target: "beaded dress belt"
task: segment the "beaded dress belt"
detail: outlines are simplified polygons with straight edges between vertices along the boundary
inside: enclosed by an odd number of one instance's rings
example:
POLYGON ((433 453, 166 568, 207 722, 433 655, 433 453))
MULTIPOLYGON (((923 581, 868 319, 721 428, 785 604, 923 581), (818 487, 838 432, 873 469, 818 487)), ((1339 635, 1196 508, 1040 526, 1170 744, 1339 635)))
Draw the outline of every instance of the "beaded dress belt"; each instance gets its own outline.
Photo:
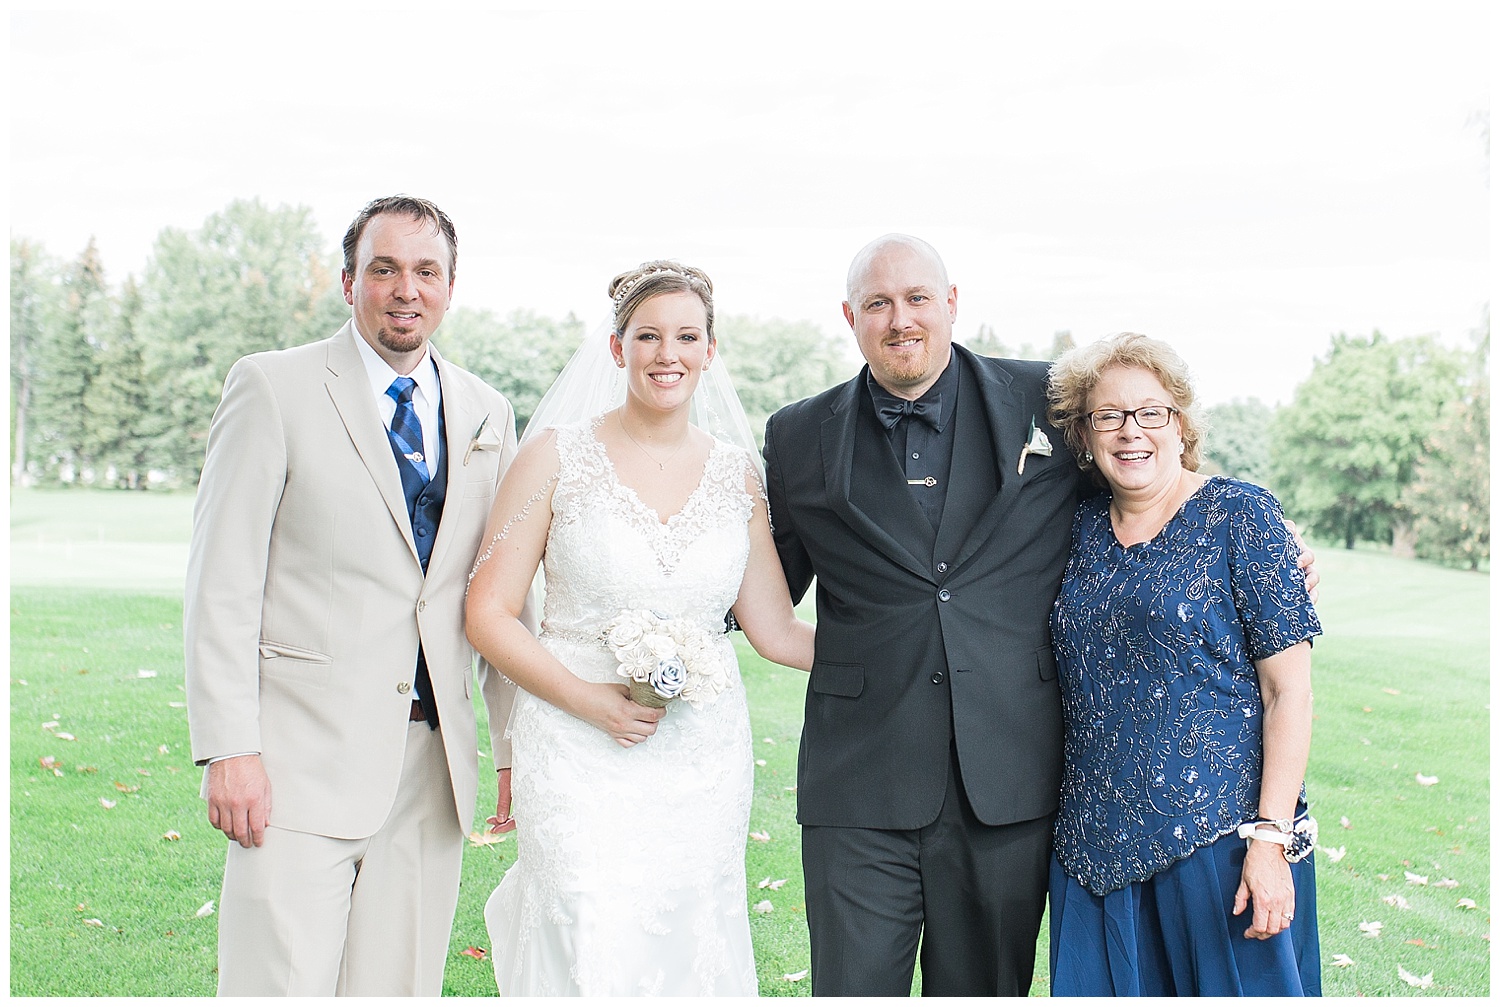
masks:
POLYGON ((550 638, 581 645, 598 644, 606 644, 605 632, 602 628, 593 632, 571 627, 560 627, 544 624, 539 635, 541 639, 550 638))
POLYGON ((603 630, 597 630, 591 633, 582 629, 567 627, 556 627, 544 624, 539 637, 544 639, 549 638, 561 640, 565 642, 585 645, 592 644, 603 644, 605 640, 603 630))

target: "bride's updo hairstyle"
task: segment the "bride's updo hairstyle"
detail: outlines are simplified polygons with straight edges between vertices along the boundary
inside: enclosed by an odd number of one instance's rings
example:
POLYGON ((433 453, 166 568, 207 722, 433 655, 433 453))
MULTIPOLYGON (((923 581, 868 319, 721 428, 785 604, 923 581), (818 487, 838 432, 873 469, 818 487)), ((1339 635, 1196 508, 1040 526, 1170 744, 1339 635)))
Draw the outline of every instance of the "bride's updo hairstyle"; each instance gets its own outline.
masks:
POLYGON ((707 325, 706 333, 711 344, 714 340, 714 310, 711 279, 701 270, 669 260, 653 260, 618 275, 610 282, 608 291, 614 305, 613 333, 622 337, 631 317, 640 305, 652 297, 667 293, 690 292, 696 294, 705 305, 707 325))

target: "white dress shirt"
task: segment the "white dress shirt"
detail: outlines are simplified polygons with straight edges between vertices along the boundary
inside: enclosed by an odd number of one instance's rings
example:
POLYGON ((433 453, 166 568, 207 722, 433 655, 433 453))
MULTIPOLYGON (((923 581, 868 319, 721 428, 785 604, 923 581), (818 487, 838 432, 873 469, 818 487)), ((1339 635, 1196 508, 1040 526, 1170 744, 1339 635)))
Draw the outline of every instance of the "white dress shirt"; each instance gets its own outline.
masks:
MULTIPOLYGON (((413 396, 413 405, 423 433, 422 449, 430 476, 436 476, 435 468, 439 454, 439 420, 441 400, 440 384, 430 348, 424 346, 423 357, 409 375, 416 383, 413 396)), ((399 375, 375 350, 363 337, 355 324, 355 342, 366 369, 378 410, 386 429, 390 429, 396 406, 395 400, 386 393, 391 384, 399 375)))

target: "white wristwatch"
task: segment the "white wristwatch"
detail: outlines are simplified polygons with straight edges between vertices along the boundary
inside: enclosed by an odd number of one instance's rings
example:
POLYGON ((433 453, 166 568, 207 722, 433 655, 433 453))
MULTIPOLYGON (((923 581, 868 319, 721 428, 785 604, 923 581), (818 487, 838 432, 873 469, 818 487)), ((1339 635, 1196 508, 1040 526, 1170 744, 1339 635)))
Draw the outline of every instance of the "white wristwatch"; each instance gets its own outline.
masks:
POLYGON ((1237 834, 1240 838, 1274 843, 1282 846, 1285 859, 1292 863, 1302 860, 1312 852, 1317 838, 1317 822, 1309 816, 1294 823, 1290 820, 1283 819, 1271 820, 1256 820, 1244 823, 1238 827, 1237 834))

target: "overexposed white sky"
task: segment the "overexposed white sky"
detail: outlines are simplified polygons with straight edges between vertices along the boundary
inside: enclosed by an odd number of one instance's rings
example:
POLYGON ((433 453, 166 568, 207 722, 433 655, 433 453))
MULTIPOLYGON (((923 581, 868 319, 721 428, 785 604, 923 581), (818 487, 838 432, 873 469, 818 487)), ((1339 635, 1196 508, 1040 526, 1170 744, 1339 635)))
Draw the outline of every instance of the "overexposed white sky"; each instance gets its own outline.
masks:
POLYGON ((178 8, 121 2, 59 12, 10 13, 10 231, 69 259, 95 236, 112 283, 142 272, 162 227, 194 228, 237 197, 310 207, 331 249, 366 200, 402 190, 435 199, 460 231, 456 304, 602 319, 608 278, 643 259, 674 256, 713 275, 720 312, 811 320, 838 334, 845 268, 862 243, 887 231, 909 231, 935 244, 960 290, 958 338, 990 324, 1007 343, 1046 347, 1060 328, 1082 341, 1127 328, 1169 340, 1188 358, 1207 402, 1250 396, 1285 402, 1335 332, 1435 333, 1465 345, 1489 295, 1489 204, 1487 144, 1471 117, 1488 111, 1492 31, 1483 4, 993 4, 983 11, 934 11, 927 5, 680 7, 620 4, 563 12, 461 10, 440 5, 178 8))

